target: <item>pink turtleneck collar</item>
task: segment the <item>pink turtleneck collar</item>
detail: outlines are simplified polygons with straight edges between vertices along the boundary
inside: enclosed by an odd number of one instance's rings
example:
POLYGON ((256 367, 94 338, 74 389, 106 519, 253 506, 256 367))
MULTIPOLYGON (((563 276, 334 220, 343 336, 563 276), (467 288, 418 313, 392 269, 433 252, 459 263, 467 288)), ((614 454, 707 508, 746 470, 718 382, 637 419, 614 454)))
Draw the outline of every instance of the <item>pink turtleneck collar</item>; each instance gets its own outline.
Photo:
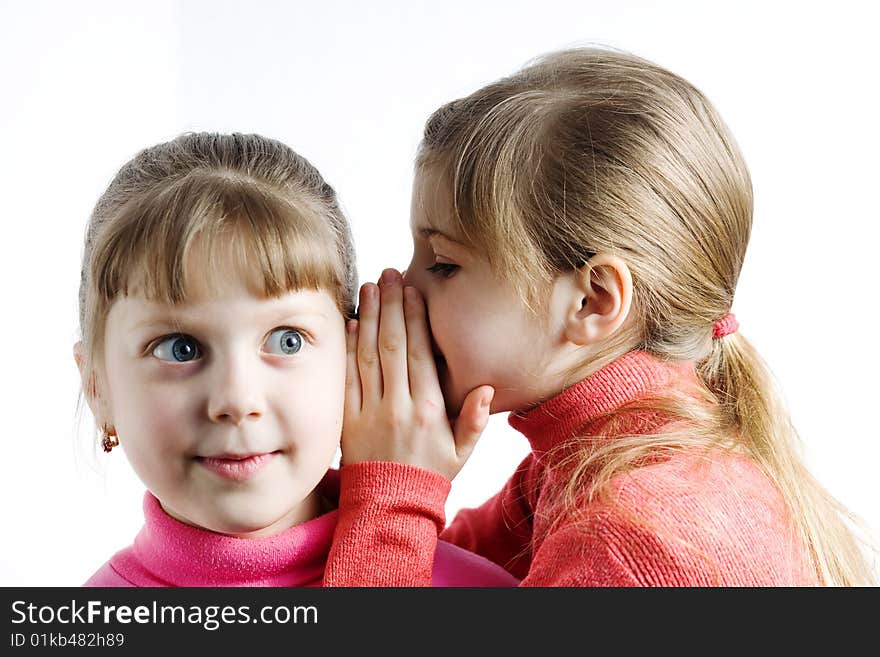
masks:
POLYGON ((544 452, 564 441, 583 434, 583 430, 594 420, 626 403, 652 392, 667 388, 680 389, 696 381, 693 362, 667 363, 645 351, 631 351, 618 358, 590 376, 573 385, 540 405, 527 411, 512 413, 507 418, 511 426, 525 435, 529 441, 533 451, 544 452))
POLYGON ((321 578, 339 511, 334 510, 274 535, 260 538, 236 538, 187 525, 167 515, 153 495, 147 491, 144 498, 145 526, 135 539, 133 553, 143 566, 161 580, 176 586, 301 586, 321 578))
MULTIPOLYGON (((184 524, 165 513, 157 499, 147 491, 142 504, 146 523, 136 537, 133 545, 117 553, 87 584, 93 586, 116 586, 120 585, 198 587, 268 586, 320 586, 338 515, 335 509, 277 534, 260 538, 236 538, 184 524)), ((338 497, 338 471, 330 470, 318 487, 329 499, 338 497)))

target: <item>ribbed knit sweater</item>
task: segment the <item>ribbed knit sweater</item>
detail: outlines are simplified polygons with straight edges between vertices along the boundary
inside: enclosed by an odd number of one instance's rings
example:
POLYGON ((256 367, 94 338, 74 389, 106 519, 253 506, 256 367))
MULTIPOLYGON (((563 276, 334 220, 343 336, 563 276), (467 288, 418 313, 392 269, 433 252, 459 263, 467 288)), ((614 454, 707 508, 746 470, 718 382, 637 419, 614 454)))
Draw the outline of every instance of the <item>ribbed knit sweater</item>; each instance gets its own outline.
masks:
MULTIPOLYGON (((321 586, 324 568, 338 514, 335 509, 274 535, 252 539, 232 537, 185 524, 167 515, 156 498, 146 491, 143 506, 146 523, 132 545, 118 552, 85 583, 87 587, 271 587, 321 586)), ((443 541, 438 541, 428 582, 436 586, 513 586, 518 581, 500 567, 484 558, 443 541)), ((331 469, 318 487, 325 497, 335 502, 339 489, 338 472, 331 469)))
MULTIPOLYGON (((696 381, 693 364, 668 365, 646 352, 633 351, 528 412, 509 414, 509 423, 529 439, 531 451, 499 493, 477 508, 462 510, 444 531, 444 505, 451 483, 441 475, 418 467, 386 462, 365 462, 341 468, 340 516, 325 573, 325 585, 348 586, 429 585, 434 548, 439 537, 502 564, 526 586, 746 586, 817 585, 817 578, 796 535, 787 506, 778 490, 750 458, 719 451, 700 456, 683 453, 650 462, 612 480, 613 503, 583 499, 575 513, 559 514, 560 492, 572 476, 563 459, 566 449, 554 450, 574 437, 608 441, 598 435, 602 418, 627 403, 649 395, 687 390, 696 381)), ((658 415, 627 414, 627 432, 641 434, 655 431, 663 424, 658 415)))

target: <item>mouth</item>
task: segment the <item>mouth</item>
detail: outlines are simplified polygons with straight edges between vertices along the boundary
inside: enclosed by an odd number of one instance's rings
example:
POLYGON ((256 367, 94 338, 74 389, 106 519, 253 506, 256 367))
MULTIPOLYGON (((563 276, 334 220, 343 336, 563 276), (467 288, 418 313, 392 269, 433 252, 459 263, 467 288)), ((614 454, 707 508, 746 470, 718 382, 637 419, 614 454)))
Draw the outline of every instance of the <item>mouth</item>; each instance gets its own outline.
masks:
POLYGON ((446 362, 442 352, 435 341, 432 332, 431 334, 429 328, 430 342, 433 359, 438 367, 438 369, 441 365, 445 365, 446 362))
POLYGON ((244 481, 255 476, 280 454, 280 450, 266 453, 234 454, 226 454, 211 456, 196 456, 195 461, 207 470, 222 478, 233 481, 244 481))
POLYGON ((438 380, 446 408, 447 417, 454 420, 458 413, 458 409, 455 409, 451 404, 452 401, 449 392, 449 372, 447 362, 441 351, 436 346, 432 339, 432 353, 438 380))

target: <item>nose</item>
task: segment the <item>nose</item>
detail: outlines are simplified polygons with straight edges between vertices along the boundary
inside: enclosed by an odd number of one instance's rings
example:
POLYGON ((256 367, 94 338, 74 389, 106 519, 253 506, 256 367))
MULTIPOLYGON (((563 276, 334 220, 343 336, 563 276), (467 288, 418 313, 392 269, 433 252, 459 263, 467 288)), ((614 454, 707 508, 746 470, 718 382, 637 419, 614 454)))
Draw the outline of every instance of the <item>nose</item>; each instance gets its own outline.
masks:
POLYGON ((415 276, 413 275, 414 269, 411 262, 402 272, 403 285, 408 286, 417 286, 415 280, 415 276))
POLYGON ((252 370, 257 365, 248 363, 246 358, 238 357, 215 361, 209 374, 207 412, 211 422, 228 423, 237 426, 247 419, 259 419, 265 412, 265 400, 262 394, 262 387, 258 376, 252 370))

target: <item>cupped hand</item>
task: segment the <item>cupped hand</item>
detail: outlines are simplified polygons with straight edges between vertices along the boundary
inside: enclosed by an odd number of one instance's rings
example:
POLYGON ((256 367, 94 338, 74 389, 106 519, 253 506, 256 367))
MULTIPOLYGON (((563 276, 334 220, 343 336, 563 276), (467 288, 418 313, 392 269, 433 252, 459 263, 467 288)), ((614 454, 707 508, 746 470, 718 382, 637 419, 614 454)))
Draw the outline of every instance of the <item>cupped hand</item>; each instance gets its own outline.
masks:
POLYGON ((394 269, 384 270, 378 285, 367 283, 360 288, 359 319, 349 321, 347 327, 347 368, 342 450, 342 465, 366 461, 394 461, 417 466, 438 472, 451 480, 458 474, 472 451, 487 423, 494 390, 491 386, 481 386, 471 391, 465 399, 459 416, 452 421, 447 415, 432 352, 424 302, 416 287, 404 287, 401 274, 394 269))

